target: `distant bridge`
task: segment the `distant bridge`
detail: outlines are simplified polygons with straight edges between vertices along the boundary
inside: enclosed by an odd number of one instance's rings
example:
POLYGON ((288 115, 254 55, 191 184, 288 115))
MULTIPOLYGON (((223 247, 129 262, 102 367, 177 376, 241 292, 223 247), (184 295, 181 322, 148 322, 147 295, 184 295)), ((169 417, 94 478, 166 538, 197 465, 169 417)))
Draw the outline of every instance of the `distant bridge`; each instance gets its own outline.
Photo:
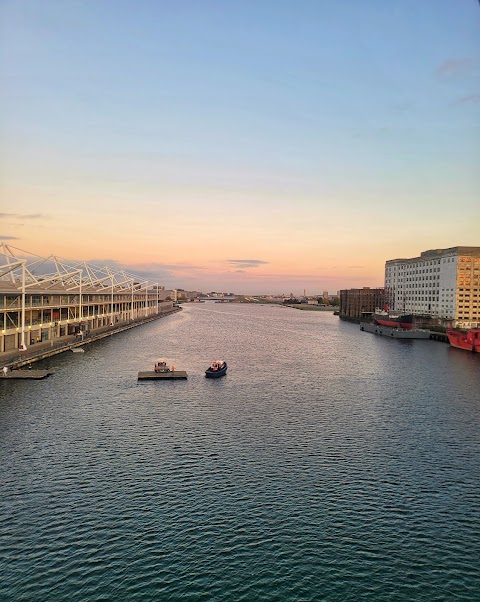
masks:
POLYGON ((227 302, 231 302, 236 300, 237 298, 234 296, 220 296, 210 297, 205 296, 198 299, 201 301, 210 301, 227 302))

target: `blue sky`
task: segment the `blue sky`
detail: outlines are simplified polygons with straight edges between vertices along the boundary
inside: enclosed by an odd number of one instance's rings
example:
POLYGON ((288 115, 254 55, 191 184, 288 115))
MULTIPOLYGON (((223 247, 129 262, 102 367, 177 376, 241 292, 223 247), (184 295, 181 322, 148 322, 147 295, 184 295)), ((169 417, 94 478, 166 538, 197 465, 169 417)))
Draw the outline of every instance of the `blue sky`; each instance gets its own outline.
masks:
POLYGON ((260 292, 382 285, 384 260, 400 256, 415 256, 427 248, 480 244, 480 175, 480 3, 476 0, 386 1, 245 1, 241 2, 5 1, 0 4, 1 99, 2 211, 0 233, 34 252, 86 259, 101 257, 134 265, 148 265, 166 280, 165 285, 260 292), (94 238, 88 243, 65 234, 73 225, 94 238), (256 260, 242 272, 232 270, 232 261, 256 260), (42 214, 34 229, 20 216, 42 214))

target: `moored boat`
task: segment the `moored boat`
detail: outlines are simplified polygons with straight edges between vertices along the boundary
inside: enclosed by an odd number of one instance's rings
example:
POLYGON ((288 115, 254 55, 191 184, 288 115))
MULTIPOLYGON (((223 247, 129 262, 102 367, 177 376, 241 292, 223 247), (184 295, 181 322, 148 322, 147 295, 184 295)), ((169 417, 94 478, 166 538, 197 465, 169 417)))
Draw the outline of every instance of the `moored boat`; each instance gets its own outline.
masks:
POLYGON ((218 378, 225 375, 227 370, 227 363, 224 361, 214 361, 205 372, 206 378, 218 378))
POLYGON ((447 335, 450 345, 456 348, 474 352, 480 353, 480 329, 471 329, 467 332, 463 332, 459 330, 451 329, 447 329, 447 335))
POLYGON ((365 323, 360 322, 360 330, 376 334, 399 339, 430 339, 430 331, 419 329, 405 329, 382 326, 377 324, 365 323))
POLYGON ((377 325, 408 330, 412 330, 414 325, 414 318, 413 314, 408 314, 404 312, 394 311, 388 309, 388 305, 386 305, 384 310, 377 309, 373 315, 373 320, 377 325))
POLYGON ((163 358, 155 361, 153 371, 143 371, 138 373, 138 381, 151 380, 166 380, 187 379, 187 371, 176 370, 174 365, 170 367, 167 363, 166 359, 163 358))

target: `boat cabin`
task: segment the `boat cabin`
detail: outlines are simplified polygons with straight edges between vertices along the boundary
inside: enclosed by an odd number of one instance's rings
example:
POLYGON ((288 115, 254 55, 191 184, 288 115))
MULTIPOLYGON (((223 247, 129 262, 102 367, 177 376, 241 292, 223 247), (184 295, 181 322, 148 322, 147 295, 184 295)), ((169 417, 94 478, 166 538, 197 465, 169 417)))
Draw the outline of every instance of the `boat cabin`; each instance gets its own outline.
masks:
POLYGON ((154 371, 157 372, 170 372, 170 368, 168 367, 166 362, 164 359, 160 359, 155 362, 154 371))
POLYGON ((225 362, 223 361, 213 361, 211 365, 211 370, 216 371, 221 370, 224 368, 225 364, 225 362))

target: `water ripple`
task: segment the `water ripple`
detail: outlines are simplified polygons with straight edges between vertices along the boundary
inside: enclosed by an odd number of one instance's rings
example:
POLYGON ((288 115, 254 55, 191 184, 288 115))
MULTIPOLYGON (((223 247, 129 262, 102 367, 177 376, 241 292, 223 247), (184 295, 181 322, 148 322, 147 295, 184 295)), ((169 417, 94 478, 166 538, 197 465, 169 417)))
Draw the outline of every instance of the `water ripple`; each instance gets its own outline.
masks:
POLYGON ((478 454, 480 447, 480 357, 451 352, 448 346, 428 341, 393 341, 371 336, 329 314, 236 304, 216 308, 199 306, 89 346, 85 352, 52 358, 57 374, 45 381, 0 383, 0 556, 2 600, 121 600, 344 601, 477 600, 480 589, 480 503, 478 454), (149 367, 157 356, 175 357, 175 365, 189 372, 189 381, 137 384, 136 373, 149 367), (218 382, 205 379, 202 372, 212 359, 222 356, 229 360, 229 375, 218 382))

